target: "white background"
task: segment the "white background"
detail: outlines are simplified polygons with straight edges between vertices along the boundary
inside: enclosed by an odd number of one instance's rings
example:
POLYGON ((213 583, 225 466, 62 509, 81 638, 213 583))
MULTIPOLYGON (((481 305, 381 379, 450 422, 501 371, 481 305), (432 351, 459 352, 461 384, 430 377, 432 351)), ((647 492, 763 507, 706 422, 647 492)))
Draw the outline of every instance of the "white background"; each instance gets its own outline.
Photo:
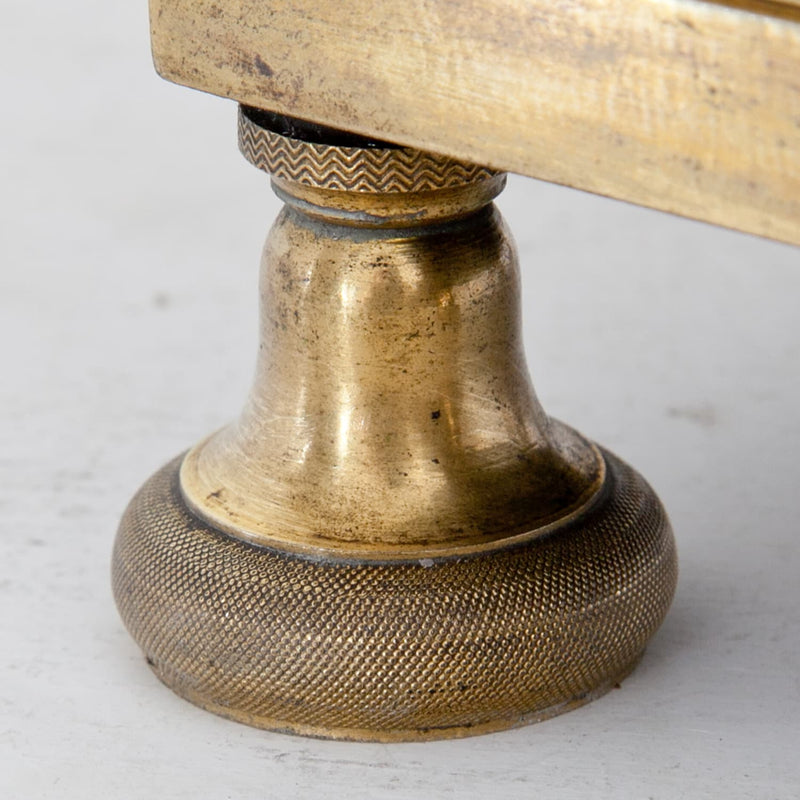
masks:
POLYGON ((35 3, 4 0, 0 33, 0 204, 0 425, 0 798, 485 798, 792 798, 800 795, 800 598, 798 524, 800 417, 800 250, 528 180, 513 179, 499 203, 516 233, 523 261, 526 346, 538 394, 548 412, 568 421, 639 468, 660 494, 671 514, 680 550, 681 578, 673 608, 641 664, 620 690, 577 711, 533 727, 469 740, 390 746, 319 742, 256 731, 209 715, 176 698, 153 677, 117 617, 109 587, 109 557, 118 517, 138 485, 162 463, 237 413, 248 388, 256 347, 256 277, 260 246, 278 207, 265 178, 235 151, 235 104, 164 83, 151 70, 145 1, 35 3))

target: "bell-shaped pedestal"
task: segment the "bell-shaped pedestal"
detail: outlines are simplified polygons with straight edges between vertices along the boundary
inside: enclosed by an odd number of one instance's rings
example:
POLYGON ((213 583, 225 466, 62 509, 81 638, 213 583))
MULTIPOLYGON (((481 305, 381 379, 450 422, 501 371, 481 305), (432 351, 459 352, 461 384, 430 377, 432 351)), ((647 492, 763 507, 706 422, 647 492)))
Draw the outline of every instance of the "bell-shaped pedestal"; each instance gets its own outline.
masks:
POLYGON ((123 618, 158 675, 179 694, 212 711, 258 726, 319 736, 382 740, 423 739, 472 734, 523 724, 569 709, 607 690, 631 669, 668 609, 676 578, 675 548, 667 520, 654 493, 634 471, 540 409, 528 377, 521 339, 516 251, 492 202, 505 178, 488 170, 419 152, 356 141, 324 140, 328 133, 245 109, 239 119, 241 147, 251 162, 269 171, 285 206, 265 245, 261 282, 261 340, 254 388, 240 418, 164 468, 145 485, 123 518, 114 555, 114 590, 123 618))

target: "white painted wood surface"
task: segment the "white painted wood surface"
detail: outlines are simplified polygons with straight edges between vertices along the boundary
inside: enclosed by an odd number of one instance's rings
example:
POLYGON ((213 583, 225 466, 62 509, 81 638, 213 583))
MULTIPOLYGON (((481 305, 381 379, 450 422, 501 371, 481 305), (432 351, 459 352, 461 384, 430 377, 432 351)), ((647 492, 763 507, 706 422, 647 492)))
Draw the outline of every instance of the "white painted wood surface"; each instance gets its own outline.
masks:
POLYGON ((386 746, 317 742, 256 731, 207 715, 173 696, 155 680, 116 616, 109 588, 108 564, 117 518, 136 487, 159 465, 234 414, 245 395, 255 357, 257 262, 266 227, 278 207, 263 178, 236 153, 234 106, 163 83, 150 70, 146 10, 141 3, 78 2, 49 8, 14 1, 4 9, 0 69, 3 85, 0 287, 0 798, 45 798, 371 798, 796 798, 800 784, 800 553, 797 499, 800 476, 800 251, 532 181, 514 180, 500 202, 517 235, 525 268, 526 343, 534 380, 545 407, 618 452, 648 476, 672 514, 683 568, 675 605, 641 665, 619 690, 576 712, 527 729, 456 742, 386 746), (113 86, 127 86, 125 103, 113 86))

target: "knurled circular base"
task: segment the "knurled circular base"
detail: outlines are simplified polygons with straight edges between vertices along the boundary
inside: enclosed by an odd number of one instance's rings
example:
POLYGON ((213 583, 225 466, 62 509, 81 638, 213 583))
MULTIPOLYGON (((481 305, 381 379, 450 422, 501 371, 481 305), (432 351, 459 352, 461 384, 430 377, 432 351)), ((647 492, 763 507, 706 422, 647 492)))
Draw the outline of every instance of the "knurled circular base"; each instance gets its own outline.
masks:
POLYGON ((331 738, 384 741, 422 740, 470 735, 522 725, 566 711, 605 692, 631 670, 666 613, 674 591, 677 571, 673 536, 660 502, 645 481, 618 458, 604 452, 608 470, 604 496, 590 511, 550 535, 465 558, 388 562, 300 557, 242 542, 212 528, 187 511, 178 487, 179 458, 151 477, 132 501, 122 521, 113 557, 113 587, 120 614, 158 676, 179 695, 215 713, 263 728, 331 738))

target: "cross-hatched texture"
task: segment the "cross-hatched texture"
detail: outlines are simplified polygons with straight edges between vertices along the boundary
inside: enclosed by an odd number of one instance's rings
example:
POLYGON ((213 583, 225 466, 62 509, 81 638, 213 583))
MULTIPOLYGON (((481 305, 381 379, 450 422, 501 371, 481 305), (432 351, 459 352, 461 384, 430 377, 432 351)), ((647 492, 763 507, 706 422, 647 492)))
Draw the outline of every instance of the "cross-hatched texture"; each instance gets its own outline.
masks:
POLYGON ((320 188, 359 192, 386 193, 420 192, 464 185, 495 176, 496 172, 484 167, 408 148, 369 148, 332 146, 301 141, 280 135, 260 126, 239 109, 239 149, 250 163, 276 177, 320 188))
POLYGON ((601 693, 629 671, 665 615, 676 584, 676 558, 672 534, 659 500, 639 475, 607 452, 608 478, 605 497, 581 519, 548 536, 471 557, 397 563, 308 559, 250 545, 210 528, 186 510, 179 491, 177 459, 153 476, 133 499, 120 525, 113 561, 114 592, 123 619, 160 678, 181 695, 206 708, 253 725, 315 735, 378 740, 422 739, 469 734, 518 725, 564 711, 601 693))

